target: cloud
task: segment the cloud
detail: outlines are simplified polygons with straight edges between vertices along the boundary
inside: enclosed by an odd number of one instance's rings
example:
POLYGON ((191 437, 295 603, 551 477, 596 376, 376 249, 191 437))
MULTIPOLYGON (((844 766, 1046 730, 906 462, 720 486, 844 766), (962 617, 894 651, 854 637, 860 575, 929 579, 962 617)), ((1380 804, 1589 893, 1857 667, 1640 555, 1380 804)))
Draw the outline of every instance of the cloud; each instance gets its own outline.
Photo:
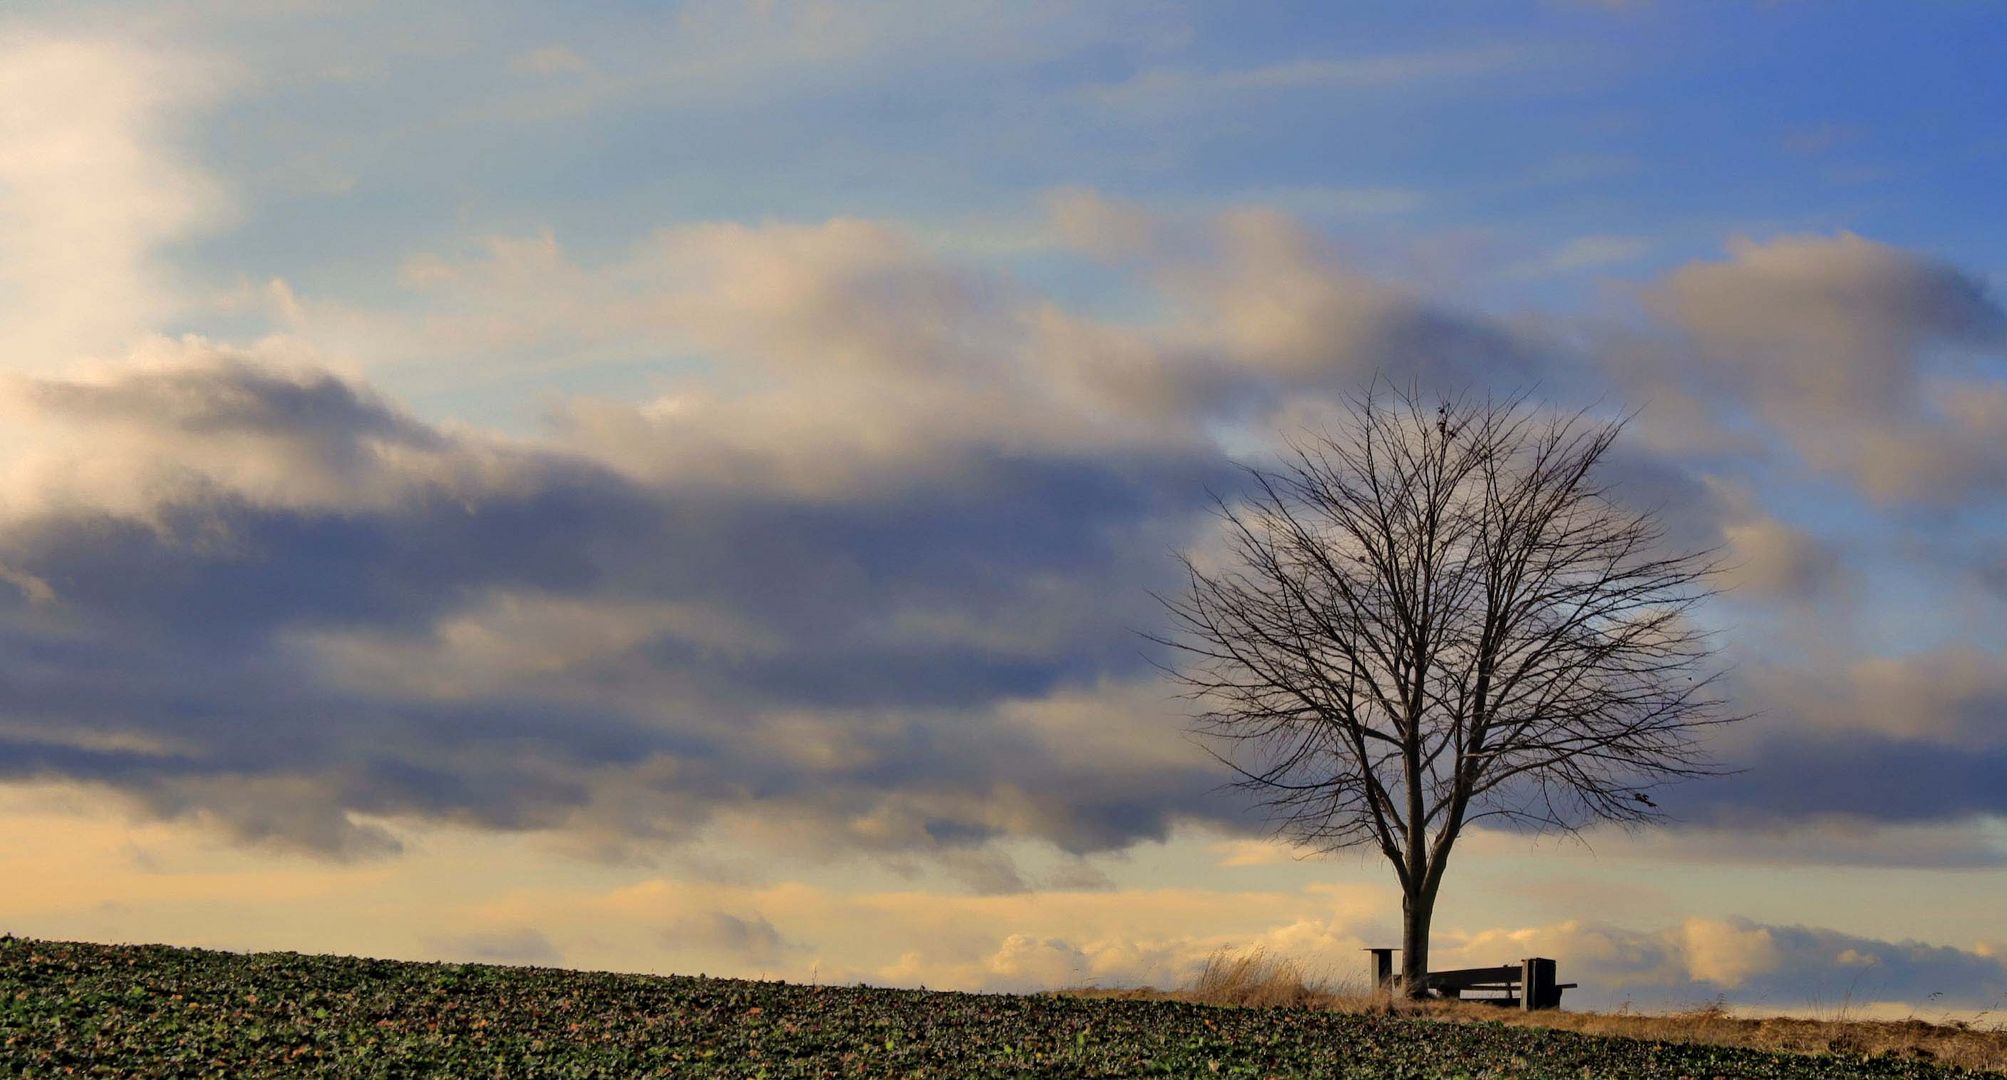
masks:
POLYGON ((1963 374, 1932 361, 1945 350, 1998 350, 2007 340, 2007 316, 1978 280, 1957 268, 1850 234, 1829 237, 1783 237, 1767 243, 1737 241, 1726 261, 1688 264, 1645 291, 1647 306, 1690 341, 1695 361, 1680 378, 1723 413, 1751 412, 1769 425, 1809 463, 1851 478, 1878 501, 1936 504, 2007 490, 2007 462, 1998 450, 2007 431, 2007 394, 1994 379, 1963 374))
POLYGON ((1965 644, 1896 656, 1849 656, 1840 670, 1803 667, 1750 673, 1750 696, 1766 708, 1797 721, 1794 727, 1823 735, 1845 733, 1982 750, 2007 746, 2007 679, 1996 653, 1965 644))
POLYGON ((1804 530, 1772 518, 1758 518, 1729 524, 1724 531, 1728 564, 1723 583, 1745 598, 1761 602, 1768 599, 1803 599, 1825 594, 1842 572, 1837 557, 1816 538, 1804 530))
MULTIPOLYGON (((603 935, 622 936, 667 912, 691 911, 693 926, 710 927, 719 902, 747 904, 818 942, 818 946, 751 961, 768 972, 848 971, 874 982, 973 990, 1035 991, 1067 986, 1182 986, 1217 952, 1259 948, 1298 961, 1311 973, 1353 983, 1364 970, 1363 948, 1397 941, 1396 899, 1387 888, 1319 886, 1273 891, 1128 888, 1108 892, 976 897, 924 892, 834 892, 802 883, 727 892, 658 880, 603 894, 555 893, 522 896, 491 905, 482 917, 532 919, 596 925, 603 935), (858 963, 860 954, 885 957, 877 967, 858 963)), ((1823 927, 1762 922, 1729 915, 1706 915, 1641 929, 1591 919, 1466 928, 1438 924, 1430 958, 1436 967, 1511 965, 1530 955, 1559 958, 1565 980, 1583 984, 1569 1000, 1607 1008, 1626 1001, 1650 1008, 1676 1008, 1719 997, 1750 1011, 1797 1010, 1847 997, 1856 1002, 1936 1002, 1944 1008, 1988 1005, 2007 987, 2007 965, 1993 949, 1880 939, 1823 927)))
POLYGON ((1111 260, 1125 260, 1153 255, 1167 238, 1168 224, 1161 216, 1140 205, 1108 198, 1093 190, 1084 188, 1063 188, 1047 194, 1046 200, 1050 227, 1057 241, 1068 248, 1111 260))
MULTIPOLYGON (((0 616, 0 647, 23 662, 4 693, 23 726, 0 741, 0 764, 11 777, 63 775, 108 786, 153 813, 215 821, 245 841, 361 856, 395 843, 356 815, 437 817, 495 829, 566 829, 586 838, 676 840, 723 813, 817 822, 798 842, 903 853, 948 852, 1015 835, 1089 852, 1163 834, 1178 817, 1232 814, 1205 795, 1212 778, 1195 750, 1181 758, 1144 731, 1159 720, 1174 737, 1179 720, 1121 627, 1143 622, 1148 586, 1164 571, 1129 558, 1137 537, 1176 543, 1215 468, 1204 459, 968 448, 952 473, 925 472, 858 502, 662 479, 645 483, 566 450, 429 427, 359 384, 190 341, 179 358, 86 379, 17 383, 13 407, 69 435, 39 444, 42 460, 21 472, 0 531, 0 561, 24 587, 0 616)), ((999 866, 983 888, 1015 880, 999 866)))
MULTIPOLYGON (((770 880, 726 881, 639 869, 580 868, 541 850, 533 839, 430 824, 400 831, 426 858, 357 866, 265 858, 222 845, 187 823, 129 822, 69 784, 0 788, 0 813, 14 839, 0 854, 0 872, 12 880, 8 927, 38 936, 169 941, 232 949, 280 948, 457 961, 549 962, 545 948, 581 968, 997 990, 1043 990, 1059 985, 1182 986, 1215 951, 1263 946, 1337 979, 1357 981, 1365 947, 1398 941, 1398 895, 1383 875, 1284 887, 1252 885, 1265 871, 1252 867, 1202 888, 1148 885, 976 897, 943 882, 889 888, 876 875, 800 878, 769 860, 770 880), (398 920, 381 917, 384 903, 400 904, 398 920)), ((1578 1007, 1676 1008, 1720 996, 1749 1012, 1800 1011, 1848 998, 1859 1006, 1936 1019, 1931 1009, 1978 1010, 1995 1003, 2007 974, 2000 945, 1904 942, 1811 924, 1641 910, 1625 891, 1582 892, 1579 882, 1541 893, 1535 902, 1563 917, 1502 921, 1493 915, 1503 897, 1473 895, 1483 874, 1473 862, 1455 873, 1438 919, 1434 956, 1439 967, 1497 965, 1535 954, 1559 958, 1578 1007)), ((1905 893, 1928 894, 1929 883, 1905 884, 1905 893)), ((1983 909, 1983 889, 1964 906, 1983 909)), ((1636 878, 1619 866, 1611 879, 1636 878)))
MULTIPOLYGON (((1327 416, 1330 398, 1378 375, 1434 386, 1511 386, 1582 369, 1529 333, 1358 271, 1301 221, 1257 208, 1186 220, 1075 191, 1054 197, 1054 232, 1070 251, 1105 259, 1163 302, 1164 319, 1125 323, 1075 311, 997 268, 948 256, 885 221, 679 225, 599 262, 575 259, 551 232, 488 241, 469 254, 413 259, 405 277, 437 310, 373 328, 458 358, 507 340, 562 352, 593 341, 691 356, 651 400, 561 399, 538 439, 433 424, 290 337, 245 348, 155 339, 133 360, 66 377, 15 380, 0 397, 23 433, 0 473, 0 644, 23 674, 0 692, 16 719, 0 736, 5 775, 66 777, 107 786, 145 812, 211 822, 245 841, 358 857, 396 849, 383 821, 425 819, 552 833, 602 858, 642 857, 716 829, 780 850, 873 856, 951 874, 975 892, 1011 893, 1043 882, 987 848, 1029 838, 1078 857, 1161 837, 1185 819, 1251 829, 1202 751, 1178 737, 1183 717, 1129 631, 1151 625, 1173 550, 1205 542, 1207 491, 1235 483, 1222 444, 1327 416)), ((1627 443, 1608 463, 1620 499, 1662 512, 1679 547, 1727 546, 1751 603, 1825 602, 1847 578, 1823 540, 1665 451, 1627 443)), ((1781 259, 1745 250, 1735 272, 1814 281, 1911 282, 1921 298, 1958 277, 1848 240, 1781 259), (1831 251, 1868 269, 1804 270, 1831 251)), ((1923 759, 1982 729, 1990 697, 1940 677, 1907 730, 1873 729, 1923 759)), ((1695 338, 1773 333, 1700 267, 1673 274, 1664 295, 1695 338)), ((1773 791, 1720 786, 1696 804, 1783 816, 1881 812, 1843 786, 1809 794, 1781 768, 1773 791)), ((1978 785, 1890 801, 1890 819, 1955 818, 1993 806, 1978 785)), ((301 305, 304 335, 331 309, 301 305)), ((1985 411, 1972 395, 1945 408, 1985 411)))
POLYGON ((1216 454, 1215 427, 1265 417, 1295 396, 1329 394, 1380 374, 1444 384, 1528 381, 1548 368, 1535 344, 1489 321, 1350 268, 1315 230, 1274 211, 1240 210, 1188 224, 1079 190, 1054 195, 1052 234, 1069 249, 1126 262, 1177 318, 1161 324, 1120 323, 1085 316, 993 269, 941 255, 889 223, 841 218, 815 225, 697 225, 661 230, 611 263, 581 266, 551 234, 488 240, 474 256, 415 258, 405 274, 427 297, 428 314, 414 323, 370 332, 448 353, 650 350, 703 359, 647 403, 586 398, 559 405, 556 418, 570 443, 639 478, 704 477, 719 485, 774 487, 829 497, 928 471, 938 475, 964 466, 972 449, 1188 456, 1216 454))
POLYGON ((1979 584, 1988 592, 2002 599, 2007 599, 2007 553, 2003 553, 1981 561, 1979 565, 1974 568, 1973 573, 1979 584))
POLYGON ((1149 68, 1119 83, 1093 88, 1092 97, 1102 105, 1127 108, 1166 108, 1175 103, 1182 106, 1234 96, 1308 90, 1404 86, 1425 81, 1466 79, 1490 75, 1524 66, 1528 60, 1527 50, 1511 46, 1490 45, 1474 47, 1270 63, 1254 66, 1203 71, 1174 68, 1149 68))
POLYGON ((1736 703, 1754 715, 1724 739, 1719 754, 1736 772, 1686 786, 1667 796, 1671 812, 1701 831, 1696 842, 1718 830, 1741 834, 1723 837, 1724 850, 1746 848, 1758 859, 1868 865, 1999 865, 2006 854, 1994 843, 1956 827, 2007 814, 2000 778, 2007 771, 2007 691, 1996 652, 1970 642, 1896 655, 1856 654, 1817 631, 1818 609, 1812 608, 1811 651, 1779 658, 1756 655, 1733 678, 1736 703), (1887 826, 1928 826, 1940 831, 1878 833, 1887 826))
POLYGON ((663 943, 678 953, 721 954, 739 963, 773 963, 789 952, 809 951, 805 947, 787 941, 766 917, 756 912, 743 916, 713 910, 701 915, 683 917, 662 933, 663 943))
POLYGON ((1785 605, 1801 605, 1850 594, 1858 573, 1831 543, 1807 529, 1771 515, 1746 485, 1716 474, 1701 482, 1706 491, 1689 493, 1679 504, 1666 506, 1667 517, 1702 520, 1682 530, 1686 548, 1716 550, 1722 568, 1717 584, 1729 590, 1729 601, 1746 610, 1777 611, 1785 605))
POLYGON ((563 954, 539 931, 528 927, 509 930, 480 931, 441 939, 433 944, 438 953, 459 958, 466 962, 555 967, 563 964, 563 954))
POLYGON ((1345 261, 1323 234, 1290 215, 1256 205, 1233 209, 1196 223, 1170 218, 1087 191, 1067 191, 1052 198, 1053 232, 1059 244, 1094 257, 1136 265, 1170 316, 1161 327, 1120 335, 1078 319, 1048 318, 1054 337, 1071 352, 1094 360, 1096 389, 1119 400, 1156 403, 1165 410, 1274 421, 1280 408, 1363 386, 1376 375, 1441 389, 1485 385, 1522 387, 1557 369, 1537 341, 1508 326, 1365 273, 1345 261))
POLYGON ((1760 1014, 1775 1009, 1797 1009, 1832 1001, 1917 1003, 1929 999, 1949 1005, 1986 1005, 2007 987, 2007 966, 1987 950, 1872 939, 1821 928, 1759 924, 1745 918, 1694 918, 1657 931, 1634 931, 1598 923, 1570 922, 1536 928, 1484 931, 1449 944, 1449 954, 1472 962, 1509 953, 1563 957, 1568 979, 1578 979, 1601 1001, 1624 996, 1672 1004, 1723 997, 1740 1008, 1760 1014))
POLYGON ((640 479, 772 488, 827 497, 972 466, 973 454, 1079 452, 1186 457, 1209 449, 1192 411, 1167 412, 1153 386, 1178 377, 1155 344, 1116 328, 1084 325, 994 272, 941 257, 886 223, 840 219, 817 225, 701 225, 662 230, 612 264, 580 266, 549 236, 491 240, 479 256, 417 260, 406 272, 426 290, 431 312, 416 325, 375 330, 453 354, 482 350, 644 349, 703 357, 700 369, 662 380, 663 392, 652 401, 574 400, 558 406, 556 419, 569 443, 640 479), (1129 357, 1123 373, 1103 373, 1100 362, 1111 352, 1129 357), (1124 395, 1132 375, 1142 392, 1124 395))
MULTIPOLYGON (((2007 867, 2007 848, 1992 832, 1988 816, 1972 816, 1951 823, 1934 817, 1904 823, 1879 820, 1873 807, 1853 806, 1851 810, 1812 811, 1793 816, 1739 812, 1686 820, 1679 827, 1644 833, 1620 834, 1610 829, 1591 834, 1587 841, 1597 853, 1653 862, 1751 867, 1800 866, 1969 870, 2007 867)), ((1668 796, 1678 814, 1687 815, 1692 801, 1709 811, 1708 799, 1668 796)), ((1771 782, 1768 777, 1751 776, 1750 784, 1771 782)), ((1522 846, 1522 837, 1500 838, 1522 846)))
POLYGON ((1635 262, 1651 250, 1653 242, 1643 237, 1599 234, 1577 237, 1570 240, 1542 256, 1516 264, 1507 271, 1509 276, 1524 278, 1538 278, 1635 262))
POLYGON ((158 247, 219 219, 228 204, 221 186, 175 146, 169 122, 215 95, 223 76, 215 65, 138 46, 15 32, 0 40, 0 127, 8 131, 8 152, 0 157, 0 227, 9 239, 0 252, 0 366, 13 371, 48 371, 74 357, 118 350, 141 333, 151 332, 183 303, 182 291, 156 257, 158 247))
POLYGON ((778 846, 930 859, 981 892, 1027 888, 1014 866, 978 849, 998 838, 1035 838, 1077 855, 1159 837, 1187 817, 1241 823, 1242 810, 1210 793, 1217 779, 1130 633, 1155 617, 1149 598, 1232 474, 1208 427, 1257 403, 1421 362, 1435 342, 1461 342, 1475 364, 1511 339, 1349 271, 1287 219, 1239 215, 1206 227, 1229 265, 1170 267, 1165 285, 1210 309, 1162 334, 1080 319, 993 273, 944 260, 883 223, 686 227, 658 233, 614 265, 578 266, 549 235, 491 243, 474 259, 417 261, 409 274, 475 342, 515 325, 550 339, 631 332, 701 353, 718 373, 643 404, 582 400, 557 407, 553 439, 526 441, 426 424, 368 384, 334 375, 286 338, 243 350, 186 338, 85 376, 17 381, 4 398, 37 437, 11 460, 0 550, 17 602, 0 628, 0 647, 46 658, 7 691, 26 725, 0 752, 10 776, 67 776, 108 786, 147 812, 213 822, 245 841, 360 857, 396 847, 374 820, 416 817, 568 834, 585 850, 623 857, 725 826, 778 846))
POLYGON ((1340 219, 1390 217, 1413 213, 1428 204, 1428 196, 1414 189, 1394 187, 1356 187, 1300 186, 1296 187, 1264 187, 1238 191, 1235 200, 1239 204, 1270 207, 1306 219, 1340 219))
POLYGON ((1754 976, 1770 974, 1781 965, 1781 957, 1775 938, 1769 928, 1703 919, 1689 919, 1682 925, 1680 946, 1687 974, 1694 980, 1722 987, 1739 987, 1754 976))
POLYGON ((1222 868, 1244 868, 1287 864, 1307 858, 1315 854, 1314 849, 1307 849, 1282 840, 1268 839, 1239 838, 1216 842, 1210 847, 1218 857, 1217 865, 1222 868))
POLYGON ((1729 261, 1692 264, 1673 273, 1652 295, 1657 308, 1696 339, 1716 374, 1776 396, 1781 403, 1816 408, 1855 410, 1915 403, 1917 347, 1933 341, 1980 344, 1995 341, 2003 328, 2002 314, 1978 282, 1955 269, 1848 233, 1833 237, 1785 237, 1766 244, 1740 240, 1731 246, 1729 261))
POLYGON ((1841 815, 1892 823, 1951 822, 2007 814, 2007 798, 1998 779, 2007 773, 2007 751, 1994 744, 1979 749, 1936 741, 1844 732, 1822 732, 1813 726, 1760 739, 1752 750, 1739 754, 1734 763, 1744 771, 1731 782, 1696 784, 1689 805, 1703 823, 1761 828, 1783 821, 1803 821, 1821 815, 1841 815))

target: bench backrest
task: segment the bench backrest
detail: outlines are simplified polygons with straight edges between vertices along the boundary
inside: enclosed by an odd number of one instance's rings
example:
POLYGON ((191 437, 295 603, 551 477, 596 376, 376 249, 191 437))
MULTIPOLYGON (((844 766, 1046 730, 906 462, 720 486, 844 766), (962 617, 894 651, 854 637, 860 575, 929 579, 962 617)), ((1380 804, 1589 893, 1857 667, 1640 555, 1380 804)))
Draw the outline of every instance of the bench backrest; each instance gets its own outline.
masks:
POLYGON ((1509 988, 1519 986, 1522 978, 1522 965, 1510 965, 1497 967, 1447 970, 1429 972, 1426 978, 1429 988, 1450 989, 1509 988))

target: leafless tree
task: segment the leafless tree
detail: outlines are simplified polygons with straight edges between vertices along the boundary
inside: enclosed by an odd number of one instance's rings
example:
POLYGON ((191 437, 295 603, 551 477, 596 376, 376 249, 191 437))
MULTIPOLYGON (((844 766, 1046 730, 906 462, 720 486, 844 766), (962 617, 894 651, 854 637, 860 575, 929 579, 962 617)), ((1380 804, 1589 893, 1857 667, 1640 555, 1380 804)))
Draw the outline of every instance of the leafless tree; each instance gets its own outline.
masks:
POLYGON ((1734 720, 1714 693, 1709 642, 1692 617, 1715 567, 1708 552, 1669 552, 1655 513, 1625 508, 1602 483, 1601 465, 1623 425, 1545 412, 1524 399, 1431 401, 1398 390, 1354 397, 1339 428, 1294 440, 1278 468, 1249 468, 1249 495, 1218 504, 1226 539, 1224 556, 1184 556, 1189 588, 1163 600, 1175 629, 1158 640, 1178 651, 1177 675, 1203 710, 1198 726, 1293 841, 1324 851, 1370 844, 1393 864, 1404 895, 1401 984, 1412 997, 1424 994, 1431 917, 1451 851, 1467 826, 1487 819, 1524 829, 1573 833, 1593 822, 1646 823, 1662 814, 1648 788, 1715 770, 1698 742, 1706 727, 1734 720))

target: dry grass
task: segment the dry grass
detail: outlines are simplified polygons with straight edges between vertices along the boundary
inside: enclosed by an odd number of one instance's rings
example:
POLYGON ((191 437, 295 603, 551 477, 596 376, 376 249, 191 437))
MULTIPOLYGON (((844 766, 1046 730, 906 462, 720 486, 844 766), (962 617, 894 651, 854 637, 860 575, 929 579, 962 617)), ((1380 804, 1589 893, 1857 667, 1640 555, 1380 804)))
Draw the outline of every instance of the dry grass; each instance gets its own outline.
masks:
POLYGON ((1342 982, 1306 970, 1299 962, 1258 948, 1244 952, 1221 949, 1211 955, 1191 985, 1175 991, 1145 987, 1125 988, 1068 988, 1054 993, 1074 997, 1167 1000, 1242 1007, 1293 1007, 1345 1012, 1389 1011, 1393 1004, 1385 994, 1373 995, 1351 982, 1342 982))
MULTIPOLYGON (((1716 1005, 1670 1014, 1599 1013, 1552 1011, 1528 1014, 1513 1010, 1486 1010, 1505 1014, 1508 1023, 1548 1026, 1591 1034, 1733 1046, 1804 1053, 1895 1054, 1980 1070, 2007 1071, 2007 1029, 1956 1024, 1934 1024, 1918 1019, 1890 1020, 1813 1019, 1784 1017, 1752 1018, 1735 1017, 1716 1005)), ((1486 1007, 1465 1005, 1460 1012, 1486 1007)))
POLYGON ((1334 995, 1329 979, 1308 975, 1297 961, 1279 957, 1258 948, 1238 955, 1222 950, 1211 955, 1188 992, 1193 999, 1210 1003, 1259 1007, 1315 1007, 1334 995))
POLYGON ((1082 988, 1055 991, 1067 996, 1174 1000, 1241 1007, 1301 1007, 1351 1013, 1393 1014, 1461 1023, 1493 1022, 1560 1029, 1589 1034, 1800 1053, 1893 1054, 1978 1070, 2007 1071, 2007 1026, 1960 1021, 1933 1024, 1919 1019, 1887 1020, 1852 1019, 1844 1007, 1829 1018, 1738 1018, 1718 1003, 1667 1014, 1633 1013, 1626 1008, 1613 1013, 1552 1010, 1531 1013, 1468 1001, 1435 1000, 1412 1002, 1306 971, 1298 962, 1257 949, 1239 954, 1222 950, 1212 955, 1192 984, 1179 990, 1082 988))

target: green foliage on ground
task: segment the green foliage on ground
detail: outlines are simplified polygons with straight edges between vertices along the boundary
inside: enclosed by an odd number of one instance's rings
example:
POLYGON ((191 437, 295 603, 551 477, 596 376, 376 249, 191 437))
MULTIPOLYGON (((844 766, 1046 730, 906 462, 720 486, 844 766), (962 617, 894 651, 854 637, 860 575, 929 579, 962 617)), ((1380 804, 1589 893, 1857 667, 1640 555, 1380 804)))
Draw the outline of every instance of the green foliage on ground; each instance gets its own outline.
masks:
POLYGON ((1782 1056, 1726 1048, 1592 1037, 1552 1030, 1276 1009, 1239 1009, 1165 1002, 947 993, 452 964, 426 964, 278 953, 246 955, 155 946, 106 946, 17 939, 0 942, 0 1075, 24 1077, 627 1077, 631 1076, 1246 1077, 1937 1077, 1963 1074, 1911 1059, 1782 1056))

